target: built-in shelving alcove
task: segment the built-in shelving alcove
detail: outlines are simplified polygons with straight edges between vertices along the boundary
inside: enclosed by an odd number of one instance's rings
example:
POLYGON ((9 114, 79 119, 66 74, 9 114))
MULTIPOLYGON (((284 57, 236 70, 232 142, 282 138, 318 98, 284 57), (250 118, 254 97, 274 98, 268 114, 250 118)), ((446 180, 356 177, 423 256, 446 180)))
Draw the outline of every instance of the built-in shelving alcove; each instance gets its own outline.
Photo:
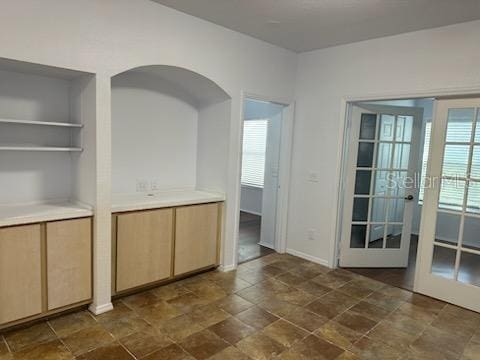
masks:
POLYGON ((29 63, 8 59, 0 59, 0 227, 66 217, 90 216, 92 212, 89 206, 94 201, 95 187, 95 147, 87 145, 95 142, 95 76, 89 73, 43 65, 29 63))
MULTIPOLYGON (((224 194, 226 190, 231 111, 231 101, 227 93, 211 80, 197 73, 178 67, 158 65, 136 68, 117 75, 112 78, 112 177, 113 211, 122 211, 167 205, 187 204, 192 201, 204 202, 210 194, 224 194)), ((218 196, 211 199, 219 201, 218 196)))

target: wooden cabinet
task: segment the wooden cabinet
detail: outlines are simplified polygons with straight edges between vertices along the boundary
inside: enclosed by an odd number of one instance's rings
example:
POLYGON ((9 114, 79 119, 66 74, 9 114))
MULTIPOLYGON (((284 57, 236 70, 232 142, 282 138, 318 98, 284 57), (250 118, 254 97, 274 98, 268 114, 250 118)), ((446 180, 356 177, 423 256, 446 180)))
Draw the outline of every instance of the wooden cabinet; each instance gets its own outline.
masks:
POLYGON ((0 229, 0 324, 6 323, 38 314, 42 312, 42 263, 41 236, 40 225, 29 225, 25 226, 19 226, 0 229))
POLYGON ((176 209, 175 246, 175 258, 174 275, 179 275, 183 274, 217 264, 217 252, 219 220, 219 203, 211 203, 213 204, 196 205, 181 207, 176 209))
POLYGON ((92 296, 92 236, 91 217, 71 220, 65 220, 27 225, 0 228, 0 329, 25 321, 34 319, 82 304, 88 303, 92 296))
POLYGON ((46 238, 48 298, 48 310, 55 309, 87 300, 91 298, 92 294, 92 254, 91 219, 87 218, 85 219, 79 219, 51 222, 46 224, 46 238))
POLYGON ((112 257, 113 261, 112 273, 115 293, 120 293, 146 285, 217 265, 218 256, 219 231, 221 220, 222 203, 205 204, 114 214, 112 224, 112 257))
POLYGON ((173 209, 159 209, 161 210, 143 211, 117 215, 116 232, 117 247, 116 260, 117 267, 116 272, 116 288, 117 292, 122 291, 165 279, 171 276, 173 238, 173 209))

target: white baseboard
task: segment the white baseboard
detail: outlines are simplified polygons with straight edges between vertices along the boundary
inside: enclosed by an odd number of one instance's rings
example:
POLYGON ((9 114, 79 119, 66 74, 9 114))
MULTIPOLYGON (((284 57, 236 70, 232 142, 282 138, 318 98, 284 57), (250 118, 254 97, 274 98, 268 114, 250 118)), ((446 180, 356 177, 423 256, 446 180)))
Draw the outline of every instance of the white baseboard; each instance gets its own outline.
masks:
POLYGON ((296 250, 287 248, 286 251, 288 254, 299 257, 312 262, 328 267, 331 267, 328 261, 324 259, 319 258, 296 250))
POLYGON ((93 313, 95 315, 99 315, 107 312, 113 310, 113 305, 110 301, 110 303, 104 304, 98 306, 94 306, 94 304, 91 304, 89 307, 89 311, 93 313))
POLYGON ((249 210, 241 209, 240 210, 240 211, 246 213, 258 216, 260 216, 261 218, 262 214, 263 213, 257 213, 259 212, 249 210))
POLYGON ((270 244, 267 244, 265 243, 260 242, 257 244, 267 248, 274 250, 275 250, 275 247, 270 244))
POLYGON ((236 269, 236 266, 232 264, 233 265, 227 265, 225 266, 221 265, 218 267, 219 271, 224 272, 228 272, 236 269))

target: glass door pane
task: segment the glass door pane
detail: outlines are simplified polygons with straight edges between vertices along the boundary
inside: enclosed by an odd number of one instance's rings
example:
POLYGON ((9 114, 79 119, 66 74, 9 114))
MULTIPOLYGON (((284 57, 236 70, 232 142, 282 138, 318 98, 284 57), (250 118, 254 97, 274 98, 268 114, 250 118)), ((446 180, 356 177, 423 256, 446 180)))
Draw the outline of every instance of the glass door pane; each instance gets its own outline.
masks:
POLYGON ((413 179, 417 165, 423 108, 403 107, 368 104, 358 104, 351 107, 351 121, 346 170, 349 174, 345 178, 345 193, 342 222, 342 235, 340 265, 347 267, 406 267, 408 263, 408 250, 410 241, 411 221, 416 190, 414 186, 407 185, 409 178, 413 179))
POLYGON ((441 187, 438 201, 435 236, 433 244, 433 256, 431 266, 432 274, 476 286, 480 286, 480 188, 478 164, 479 160, 477 138, 479 123, 479 108, 453 108, 448 110, 446 133, 446 139, 443 150, 443 160, 441 170, 441 187))
POLYGON ((393 249, 400 248, 400 239, 403 225, 405 204, 405 181, 409 165, 413 126, 413 116, 407 115, 403 116, 386 114, 375 114, 363 113, 361 117, 356 165, 355 187, 352 214, 352 227, 350 243, 351 248, 359 248, 363 247, 367 249, 389 248, 393 249))

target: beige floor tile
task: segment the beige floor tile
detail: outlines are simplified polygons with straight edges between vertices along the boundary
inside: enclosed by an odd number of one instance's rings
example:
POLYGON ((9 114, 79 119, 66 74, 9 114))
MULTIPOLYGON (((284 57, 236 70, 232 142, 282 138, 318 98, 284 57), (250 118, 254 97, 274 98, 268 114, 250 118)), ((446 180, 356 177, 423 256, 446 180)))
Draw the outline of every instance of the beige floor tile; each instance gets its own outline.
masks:
POLYGON ((209 358, 207 359, 210 360, 247 360, 251 359, 245 354, 236 348, 231 346, 223 350, 209 358))
POLYGON ((169 346, 156 351, 145 357, 141 360, 194 360, 195 358, 193 357, 176 344, 173 344, 169 346))
POLYGON ((128 317, 110 321, 103 322, 102 325, 104 328, 116 338, 119 339, 134 333, 142 331, 143 332, 155 332, 155 328, 151 325, 141 318, 136 316, 137 317, 128 317))
POLYGON ((108 345, 102 346, 87 353, 83 354, 76 358, 78 360, 133 360, 134 357, 126 351, 124 347, 123 347, 117 343, 113 343, 108 345))
POLYGON ((315 336, 311 335, 303 340, 295 344, 285 355, 280 357, 282 359, 300 359, 304 360, 310 359, 327 360, 331 360, 336 359, 344 353, 344 350, 333 344, 315 336))
POLYGON ((120 301, 117 301, 113 303, 114 308, 112 310, 102 314, 98 315, 95 316, 96 320, 100 322, 116 320, 130 316, 135 316, 135 312, 130 308, 120 301))
POLYGON ((149 332, 138 332, 129 335, 119 340, 122 345, 131 353, 136 357, 141 358, 155 351, 168 346, 173 343, 163 334, 159 333, 153 334, 149 332))
POLYGON ((259 307, 255 306, 240 313, 236 315, 239 320, 257 329, 262 329, 277 320, 278 320, 278 317, 264 310, 259 307))
POLYGON ((384 294, 379 292, 375 292, 363 299, 363 301, 375 305, 384 309, 391 312, 399 308, 404 302, 402 299, 384 294))
POLYGON ((364 360, 396 360, 404 353, 400 350, 394 348, 382 342, 368 338, 369 337, 364 337, 357 341, 354 345, 350 350, 360 358, 364 360))
POLYGON ((314 332, 315 335, 324 339, 344 349, 348 349, 357 341, 362 337, 362 334, 348 327, 342 325, 332 320, 327 323, 314 332))
POLYGON ((355 305, 349 309, 349 311, 363 316, 377 322, 382 320, 388 316, 392 312, 390 311, 365 301, 361 301, 361 302, 355 305))
POLYGON ((246 337, 251 335, 258 330, 246 324, 234 317, 232 317, 227 319, 208 328, 211 331, 224 340, 233 345, 234 345, 241 340, 246 337))
POLYGON ((176 283, 172 283, 167 285, 161 286, 152 290, 153 294, 159 298, 160 299, 165 301, 170 300, 183 295, 184 295, 191 292, 190 291, 180 284, 176 283))
POLYGON ((46 322, 44 322, 38 324, 25 328, 6 333, 4 336, 7 343, 9 347, 12 352, 16 352, 32 346, 40 344, 40 343, 49 342, 58 339, 46 322))
POLYGON ((114 341, 113 336, 106 331, 100 324, 91 327, 80 330, 65 337, 62 340, 73 354, 77 356, 97 348, 108 344, 114 341))
POLYGON ((18 352, 14 354, 14 359, 29 360, 51 359, 60 360, 70 360, 74 358, 73 354, 58 340, 54 340, 49 342, 36 345, 32 347, 27 348, 18 352))
POLYGON ((226 319, 230 317, 231 315, 222 309, 213 304, 202 306, 194 309, 190 314, 190 316, 194 322, 198 324, 203 328, 209 327, 226 319))
POLYGON ((368 337, 375 340, 381 341, 395 348, 407 350, 409 346, 416 340, 417 336, 392 327, 389 323, 381 322, 367 334, 367 338, 368 337))
POLYGON ((160 324, 160 328, 162 332, 163 332, 172 339, 177 342, 181 341, 191 335, 204 329, 199 324, 195 323, 192 319, 188 314, 185 314, 166 321, 160 324))
POLYGON ((82 312, 77 312, 49 320, 48 322, 55 332, 59 337, 63 337, 79 330, 95 325, 96 321, 92 315, 87 311, 80 311, 82 312))
POLYGON ((256 333, 240 341, 236 346, 239 349, 244 353, 251 358, 255 360, 262 360, 271 359, 285 351, 286 349, 284 346, 267 336, 261 333, 256 333))
POLYGON ((283 317, 297 326, 310 332, 312 332, 316 330, 327 322, 329 318, 322 316, 318 315, 304 308, 300 307, 296 307, 283 316, 283 317))
POLYGON ((147 306, 137 309, 136 311, 140 317, 147 321, 150 325, 158 326, 164 322, 171 319, 183 314, 180 308, 169 303, 162 301, 155 304, 156 305, 147 306))
POLYGON ((306 306, 307 309, 317 314, 325 317, 330 319, 335 317, 354 305, 359 302, 359 300, 341 292, 337 291, 332 291, 306 306))
POLYGON ((179 345, 183 348, 196 359, 207 359, 212 356, 229 347, 230 345, 215 334, 207 329, 202 331, 194 334, 183 340, 179 345))
POLYGON ((378 322, 370 319, 349 310, 334 318, 336 322, 355 331, 359 333, 364 334, 372 329, 378 322))
POLYGON ((215 302, 215 305, 232 315, 235 315, 241 312, 246 310, 255 305, 250 302, 235 294, 232 294, 215 302))
POLYGON ((262 332, 269 337, 286 347, 290 347, 297 342, 307 337, 309 334, 308 332, 284 320, 280 319, 264 328, 262 332))

